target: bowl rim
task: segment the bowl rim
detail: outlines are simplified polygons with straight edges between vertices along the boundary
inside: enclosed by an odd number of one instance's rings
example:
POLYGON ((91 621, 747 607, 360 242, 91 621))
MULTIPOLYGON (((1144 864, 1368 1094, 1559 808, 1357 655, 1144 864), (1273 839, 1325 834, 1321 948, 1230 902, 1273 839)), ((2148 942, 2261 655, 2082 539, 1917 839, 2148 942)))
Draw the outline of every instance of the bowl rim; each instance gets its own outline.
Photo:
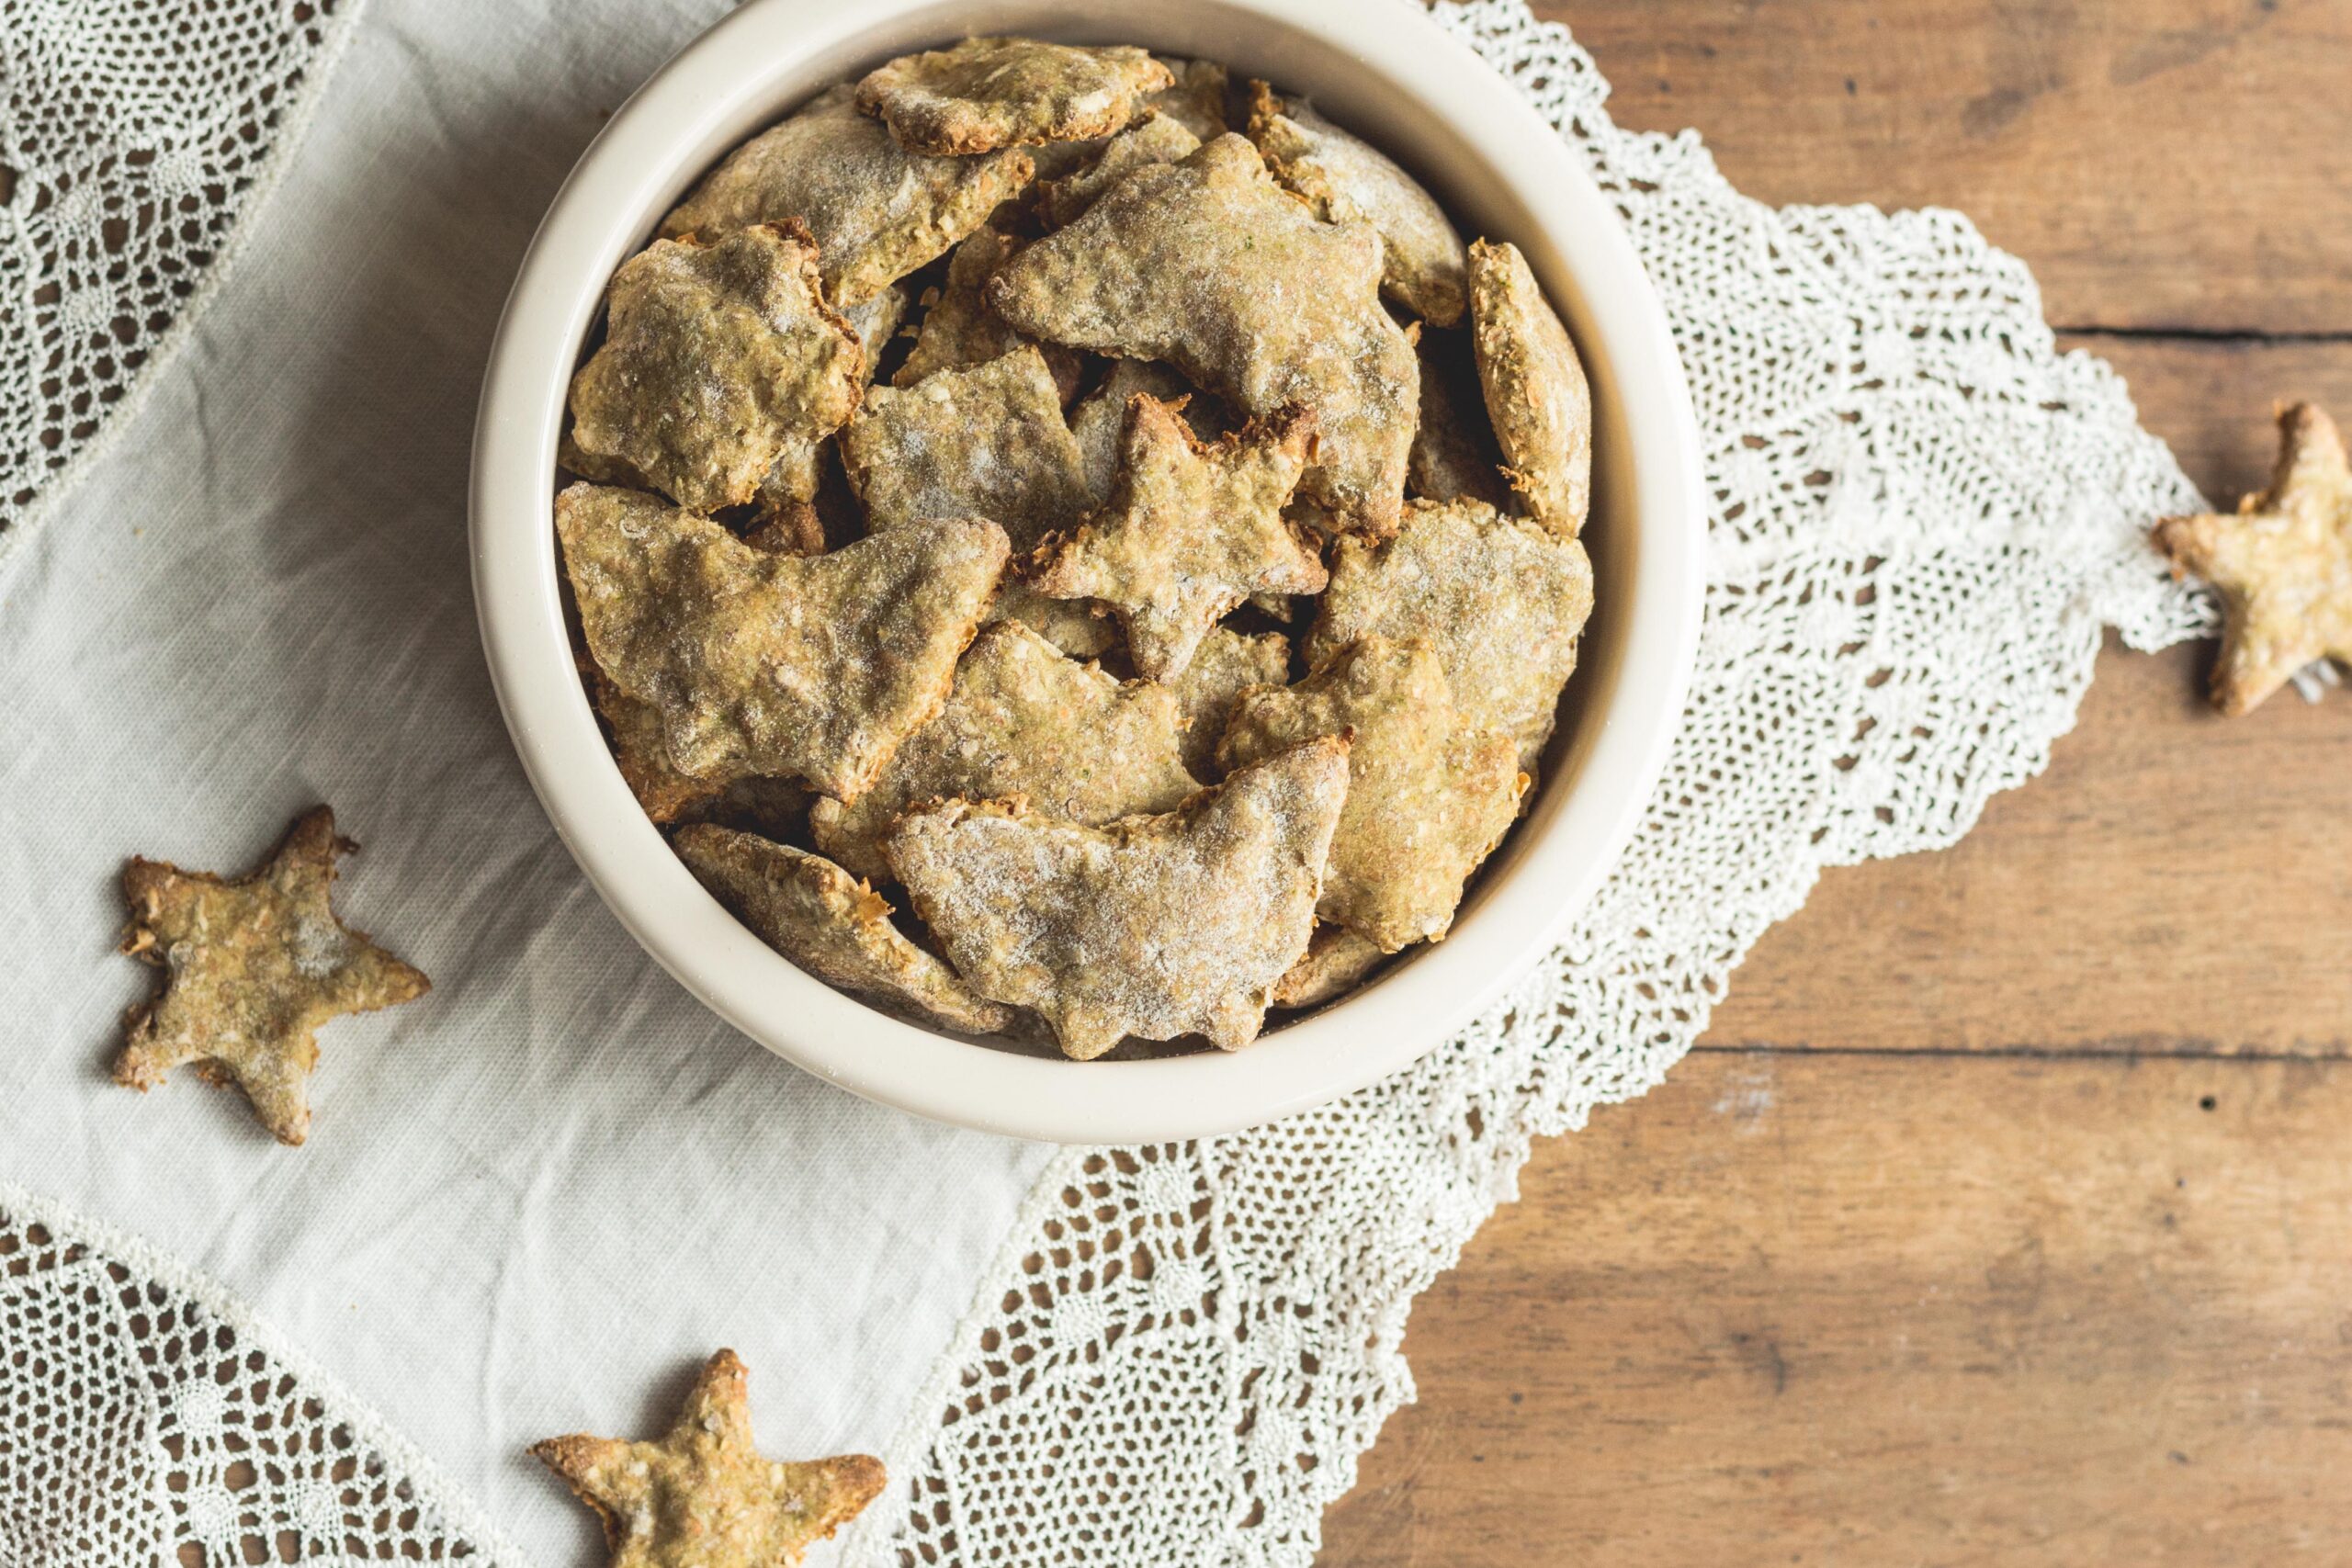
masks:
MULTIPOLYGON (((613 115, 554 198, 521 265, 492 347, 477 421, 469 504, 473 579, 484 649, 500 706, 526 771, 560 839, 631 936, 701 1001, 771 1052, 854 1093, 939 1121, 1004 1134, 1084 1145, 1161 1142, 1227 1133, 1317 1106, 1414 1063, 1476 1017, 1558 942, 1631 840, 1679 727, 1702 626, 1705 517, 1696 416, 1666 313, 1612 206, 1551 127, 1474 53, 1412 6, 1346 0, 1188 0, 1180 7, 1091 8, 1079 0, 752 0, 688 43, 613 115), (1608 684, 1597 709, 1586 694, 1570 763, 1550 780, 1451 936, 1337 1003, 1286 1024, 1244 1052, 1087 1063, 995 1050, 905 1021, 820 982, 769 948, 707 894, 639 807, 614 763, 577 675, 560 613, 551 507, 555 446, 571 373, 611 271, 719 153, 844 68, 978 30, 1139 41, 1169 53, 1209 53, 1221 28, 1261 30, 1258 54, 1341 61, 1376 101, 1442 126, 1535 226, 1514 234, 1567 318, 1594 375, 1596 411, 1634 411, 1613 434, 1616 457, 1600 477, 1624 515, 1595 546, 1635 558, 1631 600, 1599 608, 1624 619, 1611 669, 1596 673, 1589 655, 1577 682, 1608 684)), ((1343 122, 1328 84, 1313 90, 1343 122)))

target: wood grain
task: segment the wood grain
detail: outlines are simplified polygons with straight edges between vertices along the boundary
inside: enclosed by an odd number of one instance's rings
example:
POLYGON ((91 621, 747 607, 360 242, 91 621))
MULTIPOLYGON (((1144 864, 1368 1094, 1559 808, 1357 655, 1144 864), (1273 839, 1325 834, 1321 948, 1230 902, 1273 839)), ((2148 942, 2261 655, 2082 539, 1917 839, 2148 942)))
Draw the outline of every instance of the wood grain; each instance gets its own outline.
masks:
MULTIPOLYGON (((2109 646, 2080 718, 2042 779, 1996 801, 1955 851, 1836 871, 1738 971, 1707 1039, 1662 1089, 1535 1152, 1521 1190, 1417 1308, 1406 1345, 1421 1393, 1363 1461, 1360 1487, 1328 1514, 1325 1564, 2217 1564, 2352 1560, 2352 1166, 2342 1154, 2352 1099, 2352 695, 2309 707, 2290 694, 2231 724, 2201 704, 2205 647, 2145 657, 2109 646)), ((2056 322, 2097 329, 2064 340, 2113 361, 2193 480, 2222 505, 2267 478, 2274 400, 2315 399, 2352 412, 2352 5, 2327 0, 1712 0, 1549 6, 1599 57, 1621 124, 1702 130, 1734 183, 1765 199, 1956 205, 2037 269, 2056 322)))
POLYGON ((2045 776, 1991 803, 1978 829, 1951 851, 1828 871, 1800 914, 1768 933, 1733 980, 1707 1036, 1711 1043, 1842 1049, 2352 1054, 2352 694, 2312 706, 2287 691, 2245 719, 2221 720, 2200 699, 2208 645, 2149 658, 2109 646, 2073 734, 2059 740, 2045 776))
POLYGON ((1540 0, 1537 10, 1569 26, 1612 83, 1611 111, 1623 124, 1645 130, 1701 129, 1733 183, 1764 200, 1953 206, 1970 214, 1996 243, 2030 259, 2043 283, 2052 321, 2107 327, 2344 333, 2352 331, 2352 6, 2335 0, 1540 0))
POLYGON ((2352 1066, 2336 1063, 1779 1056, 1714 1052, 1691 1058, 1663 1089, 1548 1147, 1508 1207, 1418 1308, 1408 1348, 1430 1399, 1393 1421, 1357 1492, 1328 1516, 1324 1562, 1356 1568, 1475 1563, 2226 1565, 2352 1559, 2352 1173, 2341 1133, 2352 1121, 2352 1066))

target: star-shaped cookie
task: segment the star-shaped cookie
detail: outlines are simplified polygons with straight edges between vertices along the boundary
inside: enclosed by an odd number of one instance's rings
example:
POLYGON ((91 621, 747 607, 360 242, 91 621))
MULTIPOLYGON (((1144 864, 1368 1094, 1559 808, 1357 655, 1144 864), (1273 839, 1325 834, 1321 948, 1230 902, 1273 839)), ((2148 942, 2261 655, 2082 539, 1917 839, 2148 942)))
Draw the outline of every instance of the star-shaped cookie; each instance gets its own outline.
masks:
POLYGON ((1076 221, 1032 244, 991 280, 988 296, 1001 316, 1029 335, 1115 356, 1164 361, 1250 415, 1272 416, 1286 404, 1305 405, 1317 415, 1322 445, 1302 488, 1341 530, 1384 536, 1396 526, 1417 413, 1419 374, 1409 336, 1379 302, 1383 242, 1369 223, 1325 223, 1275 181, 1247 138, 1227 133, 1178 162, 1136 168, 1105 193, 1076 221))
POLYGON ((1372 636, 1351 644, 1309 679, 1288 688, 1260 688, 1243 694, 1229 722, 1218 756, 1228 769, 1245 766, 1320 735, 1351 735, 1348 801, 1333 840, 1317 914, 1360 933, 1388 953, 1446 935, 1467 878, 1510 829, 1527 780, 1517 766, 1517 744, 1510 730, 1464 723, 1457 714, 1442 658, 1425 643, 1372 636))
POLYGON ((557 1472, 599 1517, 614 1553, 612 1568, 797 1568, 812 1544, 829 1538, 878 1495, 888 1480, 881 1461, 863 1454, 790 1463, 768 1461, 755 1448, 748 1407, 746 1367, 731 1349, 720 1349, 707 1364, 672 1431, 660 1440, 632 1442, 576 1434, 538 1442, 529 1451, 557 1472))
POLYGON ((645 492, 578 484, 558 495, 555 519, 585 637, 598 665, 628 694, 658 709, 672 767, 688 776, 786 775, 800 777, 837 798, 853 798, 869 785, 900 741, 935 714, 951 685, 956 663, 978 626, 1010 555, 1003 531, 989 521, 953 518, 892 527, 820 557, 794 558, 760 551, 712 521, 671 508, 645 492))
POLYGON ((971 155, 1017 146, 1090 140, 1115 133, 1146 111, 1149 96, 1174 84, 1170 69, 1133 46, 1080 47, 1020 38, 968 38, 949 48, 896 58, 867 74, 857 86, 857 107, 883 120, 904 148, 925 154, 971 155))
POLYGON ((1458 325, 1467 306, 1464 244, 1436 198, 1385 154, 1324 118, 1304 101, 1285 101, 1263 80, 1250 84, 1250 111, 1247 132, 1277 178, 1327 221, 1370 221, 1384 240, 1384 291, 1408 310, 1439 328, 1458 325))
POLYGON ((121 951, 169 971, 164 992, 128 1015, 126 1042, 112 1068, 116 1082, 145 1091, 164 1082, 168 1069, 191 1061, 207 1082, 239 1087, 267 1130, 285 1145, 301 1145, 311 1123, 307 1082, 318 1060, 315 1029, 338 1015, 379 1010, 423 996, 431 987, 426 976, 340 921, 330 905, 336 859, 357 846, 335 834, 333 810, 322 805, 299 817, 267 863, 234 881, 136 857, 122 877, 130 917, 121 951))
POLYGON ((751 224, 797 218, 814 236, 827 296, 838 310, 863 304, 895 281, 935 258, 981 224, 1001 203, 1023 191, 1035 171, 1028 153, 1012 150, 971 157, 936 157, 907 152, 882 125, 856 109, 854 88, 843 83, 823 93, 794 115, 738 148, 663 220, 660 233, 669 239, 694 233, 706 240, 751 224))
POLYGON ((812 491, 818 446, 857 409, 865 362, 858 333, 823 299, 815 247, 803 225, 794 221, 747 227, 707 243, 659 240, 621 266, 608 288, 608 337, 574 378, 570 393, 573 447, 606 477, 639 476, 690 509, 704 512, 750 502, 778 466, 798 481, 782 486, 804 498, 812 491))
MULTIPOLYGON (((1024 344, 984 364, 937 370, 910 387, 874 388, 865 407, 842 433, 840 447, 846 471, 876 534, 929 519, 952 516, 987 518, 1005 530, 1016 553, 1027 552, 1047 533, 1072 525, 1091 503, 1080 449, 1063 414, 1057 384, 1037 344, 1024 344)), ((1089 606, 1056 604, 1008 577, 988 614, 988 620, 1021 619, 1073 656, 1092 657, 1106 651, 1116 639, 1110 622, 1089 606)))
POLYGON ((888 840, 888 852, 915 906, 961 976, 983 995, 1042 1013, 1070 1058, 1093 1059, 1131 1035, 1161 1042, 1197 1032, 1227 1051, 1255 1040, 1274 986, 1307 948, 1326 858, 1348 789, 1347 740, 1325 737, 1242 771, 1167 816, 1130 818, 1096 829, 1036 814, 1021 802, 938 802, 908 814, 888 840))
POLYGON ((2237 514, 2170 518, 2156 525, 2152 540, 2178 570, 2206 579, 2221 592, 2226 611, 2223 648, 2211 674, 2211 700, 2222 713, 2236 716, 2251 710, 2302 667, 2325 656, 2352 662, 2352 471, 2341 434, 2331 418, 2316 405, 2302 404, 2280 412, 2282 450, 2269 490, 2244 499, 2237 514))
POLYGON ((1121 469, 1109 504, 1070 535, 1043 549, 1028 581, 1036 592, 1053 598, 1089 598, 1112 605, 1125 624, 1136 669, 1149 679, 1166 680, 1182 671, 1203 637, 1227 612, 1255 593, 1315 593, 1327 578, 1319 556, 1283 516, 1283 509, 1317 448, 1317 423, 1311 411, 1293 406, 1205 446, 1195 439, 1176 410, 1144 393, 1129 401, 1121 469))
POLYGON ((1455 704, 1474 723, 1509 728, 1520 741, 1520 768, 1532 775, 1554 728, 1560 694, 1576 667, 1580 636, 1593 605, 1592 566, 1579 541, 1549 533, 1531 520, 1502 516, 1478 502, 1410 502, 1397 536, 1379 545, 1344 538, 1336 548, 1330 581, 1305 649, 1310 669, 1323 669, 1351 643, 1370 635, 1426 641, 1442 660, 1455 704))

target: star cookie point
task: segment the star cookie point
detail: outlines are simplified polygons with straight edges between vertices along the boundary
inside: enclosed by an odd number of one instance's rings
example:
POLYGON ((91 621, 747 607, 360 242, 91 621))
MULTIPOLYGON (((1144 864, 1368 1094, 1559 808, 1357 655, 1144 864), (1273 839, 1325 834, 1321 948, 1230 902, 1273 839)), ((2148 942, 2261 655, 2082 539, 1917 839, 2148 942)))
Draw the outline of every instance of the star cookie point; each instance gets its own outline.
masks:
POLYGON ((2306 665, 2325 657, 2352 662, 2352 469, 2341 434, 2329 415, 2315 404, 2301 404, 2280 410, 2280 457, 2268 490, 2243 499, 2238 513, 2167 518, 2152 530, 2152 541, 2179 573, 2203 577, 2222 594, 2225 612, 2224 642, 2211 676, 2211 700, 2224 715, 2246 714, 2306 665))
POLYGON ((720 1349, 706 1363, 674 1425, 662 1438, 635 1442, 576 1434, 536 1442, 528 1450, 564 1481, 602 1522, 616 1568, 797 1568, 810 1546, 830 1537, 869 1505, 888 1483, 881 1461, 862 1453, 794 1463, 768 1461, 754 1447, 749 1411, 747 1369, 731 1349, 720 1349))
POLYGON ((379 1010, 421 997, 431 988, 427 977, 341 921, 330 903, 336 860, 358 847, 335 832, 333 810, 322 805, 299 817, 266 863, 235 880, 136 857, 126 865, 122 883, 130 915, 120 950, 168 971, 161 995, 132 1009, 112 1073, 117 1082, 144 1091, 163 1083, 169 1068, 190 1063, 209 1082, 240 1089, 265 1126, 283 1144, 304 1143, 311 1121, 307 1081, 318 1060, 315 1030, 336 1016, 379 1010))
POLYGON ((1029 584, 1050 598, 1089 598, 1111 605, 1125 624, 1136 670, 1161 681, 1182 673, 1204 635, 1229 611, 1256 593, 1317 593, 1327 580, 1319 555, 1283 515, 1317 448, 1318 423, 1312 411, 1293 404, 1210 445, 1198 442, 1175 408, 1142 392, 1129 401, 1121 469, 1106 508, 1042 552, 1029 584))

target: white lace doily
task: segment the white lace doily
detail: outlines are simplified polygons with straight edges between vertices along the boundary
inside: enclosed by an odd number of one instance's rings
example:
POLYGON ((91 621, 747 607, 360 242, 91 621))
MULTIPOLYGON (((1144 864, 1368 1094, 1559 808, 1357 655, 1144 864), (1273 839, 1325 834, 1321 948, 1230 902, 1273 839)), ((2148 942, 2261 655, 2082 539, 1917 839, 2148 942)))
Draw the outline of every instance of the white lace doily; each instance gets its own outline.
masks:
POLYGON ((512 1562, 520 1558, 398 1438, 262 1329, 219 1291, 146 1245, 77 1218, 56 1215, 40 1200, 0 1184, 0 1563, 15 1568, 118 1568, 180 1561, 183 1547, 200 1547, 206 1564, 301 1561, 318 1554, 384 1561, 512 1562))
MULTIPOLYGON (((1620 132, 1604 115, 1605 84, 1562 28, 1535 22, 1519 0, 1482 0, 1437 13, 1560 127, 1617 202, 1674 319, 1708 446, 1713 516, 1707 625, 1685 729, 1636 840, 1568 943, 1493 1014, 1404 1075, 1277 1127, 1193 1145, 1071 1152, 1049 1167, 888 1459, 900 1488, 858 1524, 841 1557, 854 1563, 1307 1564, 1325 1506, 1354 1483, 1357 1457, 1412 1386, 1399 1348, 1411 1302, 1505 1198, 1535 1135, 1578 1127, 1594 1105, 1641 1094, 1690 1045, 1747 946, 1803 901, 1822 866, 1948 844, 1970 828, 1988 795, 2032 776, 2073 719, 2105 626, 2146 649, 2208 629, 2211 606, 2167 578, 2141 537, 2151 518, 2201 504, 2103 364, 2056 352, 2030 276, 1952 213, 1763 208, 1725 185, 1698 139, 1620 132)), ((147 1561, 145 1551, 80 1546, 77 1531, 203 1542, 209 1562, 251 1561, 250 1550, 512 1558, 413 1454, 164 1258, 0 1194, 0 1561, 147 1561), (18 1501, 69 1472, 111 1479, 42 1513, 18 1501)))
POLYGON ((346 37, 362 0, 210 0, 203 6, 55 0, 0 0, 0 556, 5 554, 101 452, 225 276, 247 217, 271 188, 346 37))

